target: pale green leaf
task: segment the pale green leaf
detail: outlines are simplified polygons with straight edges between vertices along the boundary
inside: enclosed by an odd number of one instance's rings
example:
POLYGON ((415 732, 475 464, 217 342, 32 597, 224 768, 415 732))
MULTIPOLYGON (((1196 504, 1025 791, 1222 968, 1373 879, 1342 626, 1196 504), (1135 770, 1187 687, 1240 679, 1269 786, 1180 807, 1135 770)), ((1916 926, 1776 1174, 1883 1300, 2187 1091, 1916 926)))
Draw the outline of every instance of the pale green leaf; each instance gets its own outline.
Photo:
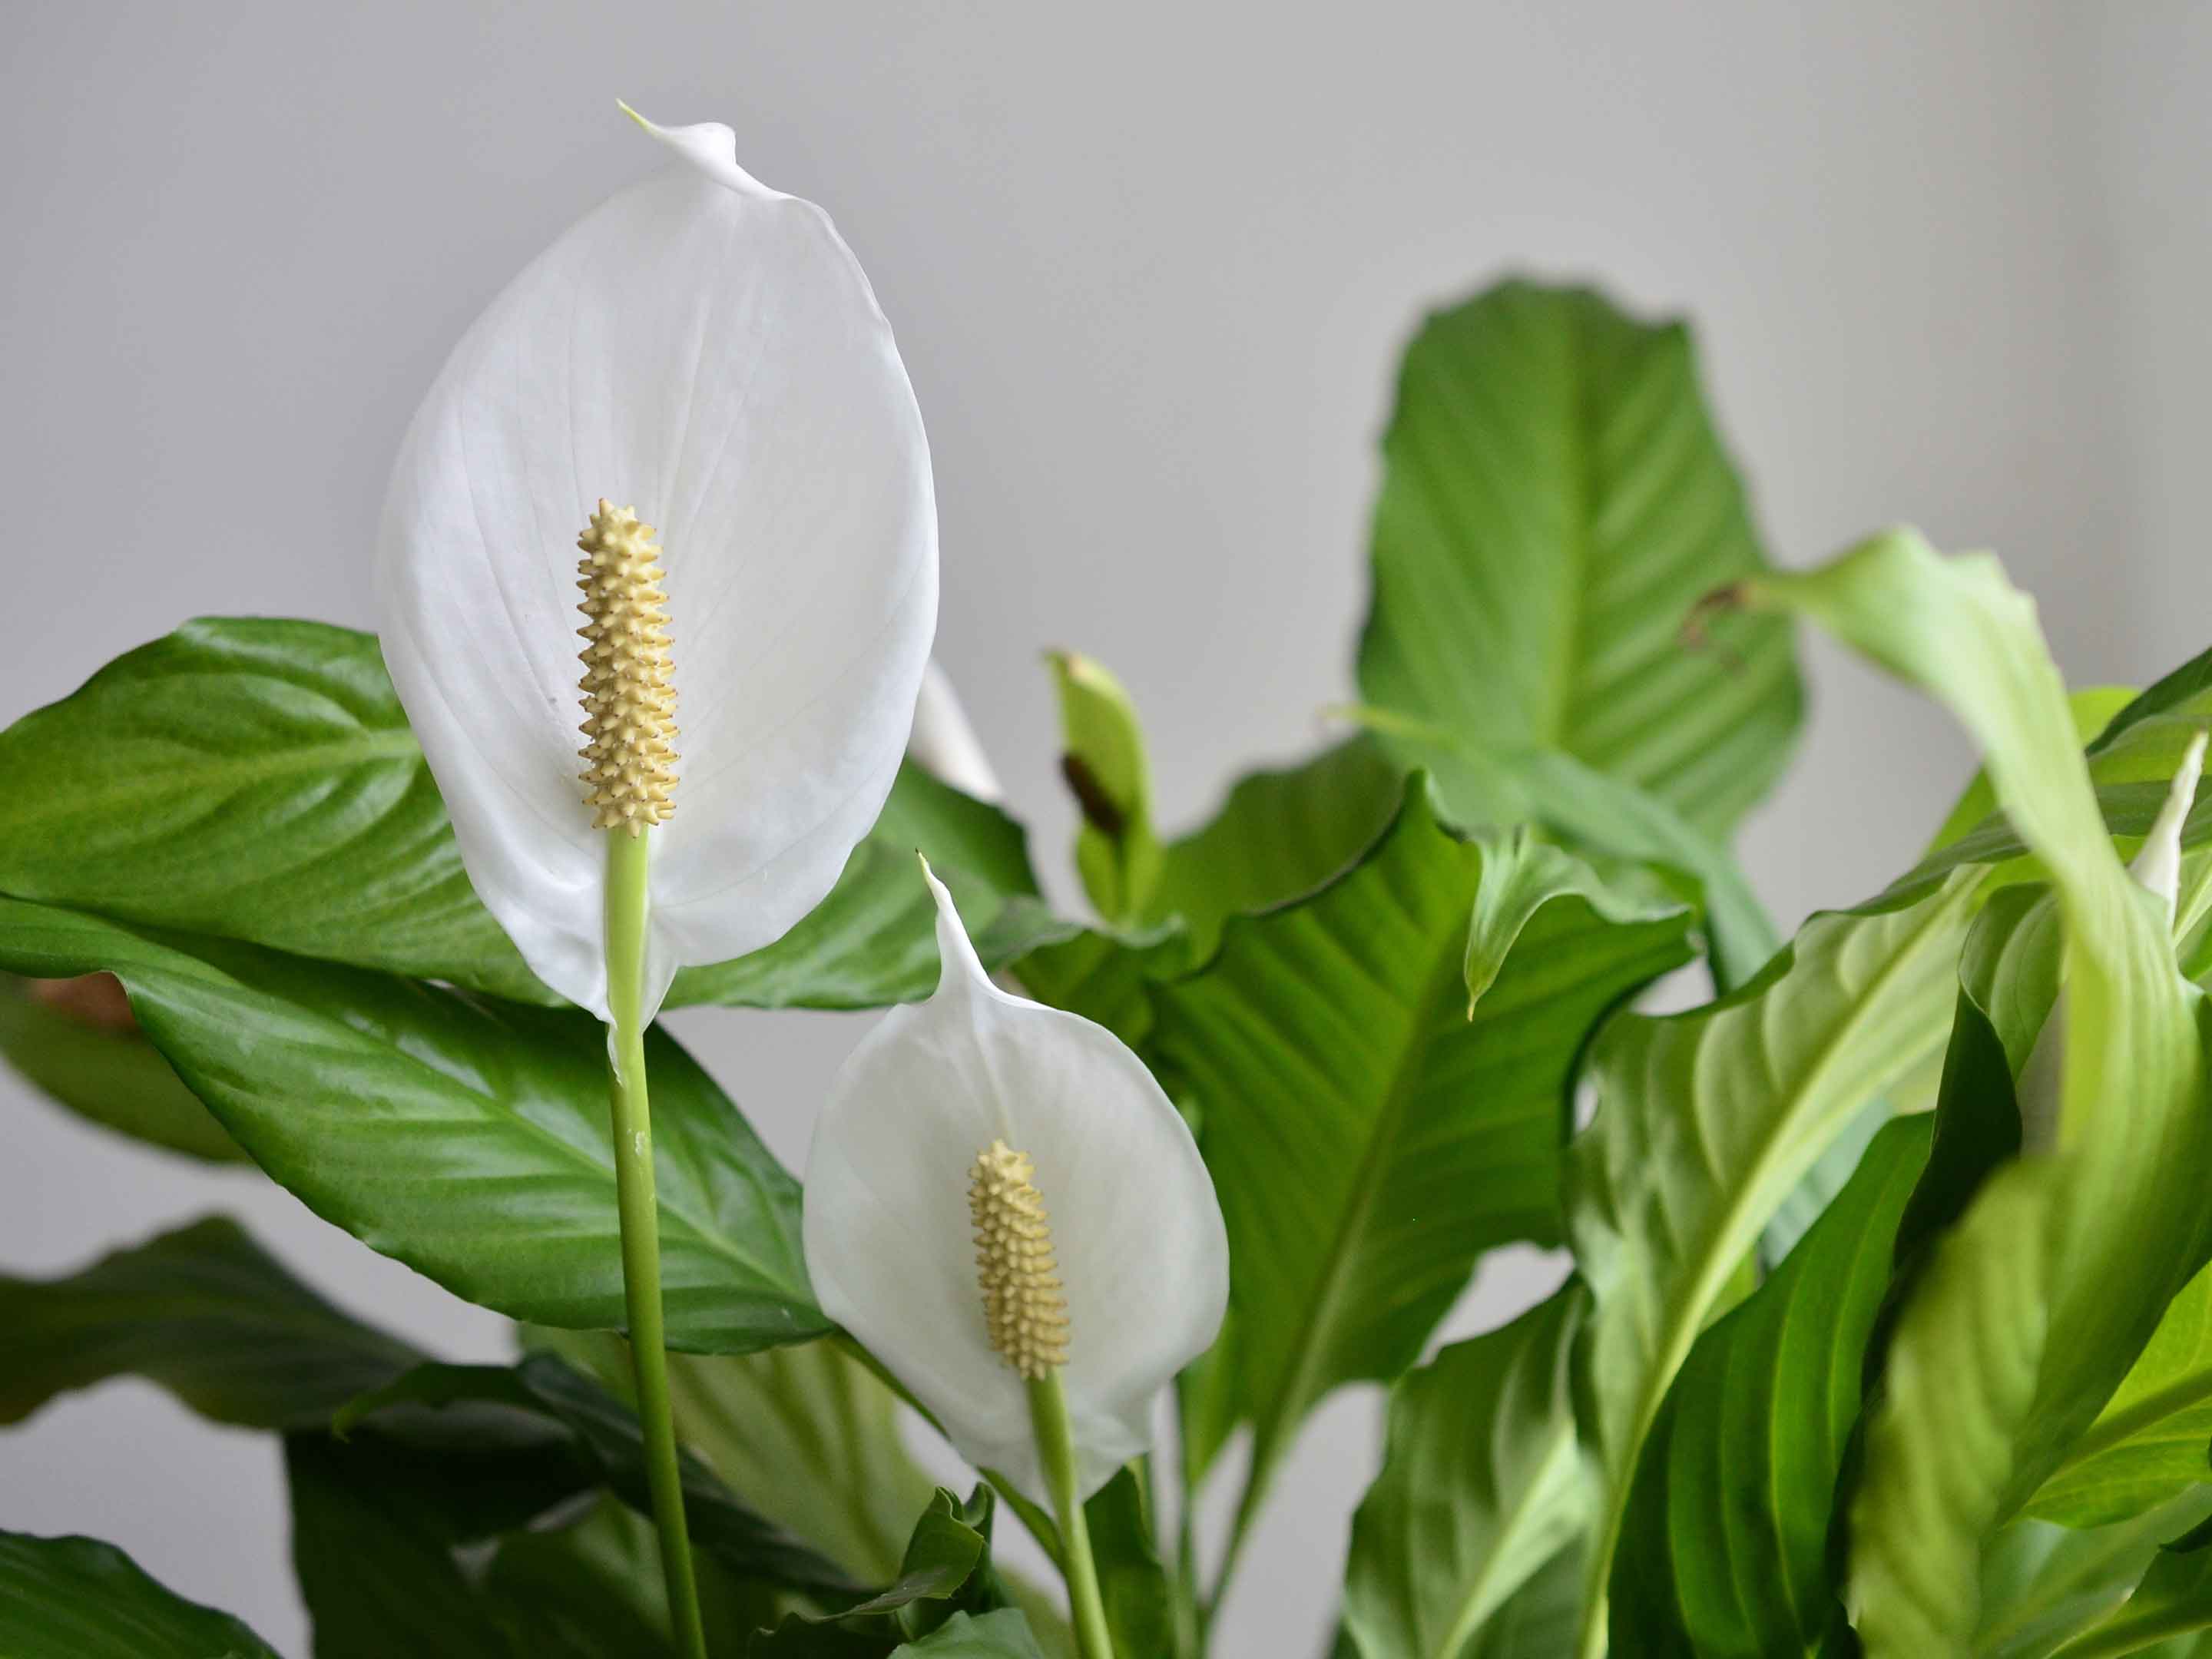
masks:
MULTIPOLYGON (((1608 1582, 1632 1478, 1652 1423, 1700 1330, 1721 1311, 1762 1228, 1824 1150, 1875 1099, 1942 1043, 1954 998, 1955 969, 1978 878, 1965 871, 1914 902, 1816 915, 1756 979, 1721 1001, 1671 1017, 1623 1015, 1600 1034, 1590 1066, 1598 1103, 1594 1120, 1570 1150, 1569 1223, 1577 1258, 1597 1299, 1588 1346, 1594 1429, 1605 1474, 1590 1568, 1598 1591, 1608 1582)), ((1596 1652, 1605 1622, 1601 1593, 1589 1597, 1585 1651, 1596 1652)))
POLYGON ((1981 1598, 1982 1620, 1972 1644, 1977 1659, 2044 1659, 2065 1640, 2101 1620, 2131 1594, 2165 1541, 2176 1538, 2212 1515, 2212 1486, 2199 1486, 2158 1507, 2110 1525, 2082 1529, 2028 1518, 2005 1526, 1984 1552, 1981 1598))
POLYGON ((2208 1477, 2207 1448, 2212 1445, 2212 1267, 2200 1272, 2171 1304, 2148 1346, 2088 1430, 2067 1447, 2057 1466, 2027 1507, 2032 1515, 2078 1527, 2118 1522, 2164 1502, 2208 1477))
POLYGON ((2212 1166, 2212 1135, 2192 989, 2177 973, 2166 915, 2130 878, 2117 856, 2033 608, 1986 556, 1944 560, 1910 532, 1879 537, 1816 572, 1766 576, 1748 586, 1753 601, 1792 608, 1945 703, 1975 736, 2006 818, 2050 875, 2063 930, 2063 1068, 2054 1114, 2023 1106, 2029 1157, 1991 1178, 1909 1300, 1886 1362, 1884 1400, 1870 1417, 1863 1480, 1851 1513, 1853 1617, 1871 1656, 1960 1651, 1974 1628, 1984 1543, 2039 1485, 2118 1385, 2174 1294, 2205 1261, 2203 1193, 2212 1166))
POLYGON ((1062 771, 1082 810, 1075 858, 1086 892, 1100 915, 1111 923, 1128 924, 1143 915, 1160 875, 1162 849, 1152 821, 1149 768, 1135 709, 1124 688, 1100 663, 1071 653, 1051 653, 1048 658, 1057 690, 1063 737, 1062 771))

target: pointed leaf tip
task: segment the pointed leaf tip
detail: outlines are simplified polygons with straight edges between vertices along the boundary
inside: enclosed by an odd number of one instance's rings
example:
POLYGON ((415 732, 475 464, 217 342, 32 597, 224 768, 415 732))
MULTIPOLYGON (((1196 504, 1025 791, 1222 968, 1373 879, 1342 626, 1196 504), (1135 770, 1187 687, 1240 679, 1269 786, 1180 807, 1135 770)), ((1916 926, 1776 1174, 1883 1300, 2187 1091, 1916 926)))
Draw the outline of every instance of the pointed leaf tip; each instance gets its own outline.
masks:
POLYGON ((2173 775, 2166 798, 2129 869, 2139 884, 2159 899, 2171 917, 2179 899, 2182 830, 2195 799, 2207 745, 2207 733, 2199 731, 2191 739, 2173 775))

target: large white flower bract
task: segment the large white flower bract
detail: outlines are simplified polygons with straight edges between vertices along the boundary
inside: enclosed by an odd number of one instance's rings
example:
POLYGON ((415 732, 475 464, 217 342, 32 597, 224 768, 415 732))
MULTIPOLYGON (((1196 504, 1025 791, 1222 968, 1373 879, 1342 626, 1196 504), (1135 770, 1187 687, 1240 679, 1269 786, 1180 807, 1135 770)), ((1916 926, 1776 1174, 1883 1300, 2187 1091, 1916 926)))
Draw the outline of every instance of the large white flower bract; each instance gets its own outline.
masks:
POLYGON ((922 422, 890 329, 862 270, 818 207, 763 187, 736 165, 732 132, 716 124, 665 131, 640 121, 678 158, 584 217, 529 266, 466 332, 415 418, 396 465, 380 541, 385 659, 451 815, 470 879, 535 972, 559 994, 607 1018, 602 924, 605 841, 580 784, 577 539, 603 496, 658 528, 680 739, 672 820, 653 830, 644 1012, 650 1016, 678 966, 729 959, 774 942, 823 897, 880 811, 905 745, 936 620, 937 548, 932 480, 922 422))
POLYGON ((1229 1270, 1225 1230, 1212 1182, 1186 1124, 1139 1059, 1103 1027, 1001 991, 983 971, 945 888, 923 866, 937 904, 941 981, 930 1000, 892 1011, 860 1045, 838 1074, 815 1131, 805 1176, 804 1237, 807 1265, 822 1308, 865 1344, 936 1418, 961 1455, 1047 1502, 1024 1381, 988 1334, 969 1198, 974 1166, 997 1145, 1026 1155, 1046 1212, 1067 1322, 1061 1380, 1073 1433, 1079 1496, 1087 1497, 1151 1443, 1151 1408, 1159 1389, 1213 1341, 1225 1310, 1229 1270))

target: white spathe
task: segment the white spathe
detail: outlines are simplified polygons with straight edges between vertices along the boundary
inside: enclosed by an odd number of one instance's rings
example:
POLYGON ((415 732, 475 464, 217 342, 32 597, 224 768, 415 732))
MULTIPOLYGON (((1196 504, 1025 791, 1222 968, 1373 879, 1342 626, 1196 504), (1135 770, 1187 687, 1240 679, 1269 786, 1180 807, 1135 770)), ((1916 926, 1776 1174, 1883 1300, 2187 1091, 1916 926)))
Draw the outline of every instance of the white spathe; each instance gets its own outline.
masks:
POLYGON ((872 1352, 938 1420, 964 1459, 1002 1474, 1031 1498, 1049 1502, 1033 1444, 1025 1382, 994 1349, 986 1334, 967 1195, 973 1162, 995 1139, 1029 1155, 1050 1224, 1069 1316, 1068 1360, 1060 1372, 1074 1434, 1080 1494, 1087 1497, 1150 1444, 1152 1407, 1158 1390, 1212 1343, 1225 1310, 1229 1273, 1226 1231, 1211 1179, 1186 1124, 1139 1060, 1103 1026, 1001 991, 982 969, 947 891, 923 866, 937 907, 941 981, 929 1001, 895 1009, 863 1040, 837 1075, 813 1136, 805 1177, 804 1236, 807 1264, 821 1307, 872 1352))
POLYGON ((629 506, 659 532, 679 730, 674 816, 652 836, 646 1006, 652 1012, 678 967, 733 958, 775 941, 823 897, 882 807, 905 745, 934 629, 938 586, 935 510, 924 428, 890 328, 863 273, 820 208, 763 187, 737 166, 732 131, 714 124, 666 130, 640 122, 681 159, 604 203, 531 264, 465 335, 416 416, 398 458, 380 534, 384 656, 453 820, 470 879, 541 979, 580 1006, 607 1017, 601 914, 605 844, 580 786, 576 541, 600 497, 629 506))

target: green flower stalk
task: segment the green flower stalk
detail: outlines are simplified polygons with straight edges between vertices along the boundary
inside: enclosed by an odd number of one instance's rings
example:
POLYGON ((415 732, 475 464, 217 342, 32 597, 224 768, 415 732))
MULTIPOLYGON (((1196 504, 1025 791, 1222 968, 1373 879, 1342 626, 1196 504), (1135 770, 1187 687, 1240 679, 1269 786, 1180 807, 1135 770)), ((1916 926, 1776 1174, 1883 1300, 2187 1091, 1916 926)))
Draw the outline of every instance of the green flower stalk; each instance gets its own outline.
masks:
POLYGON ((690 1659, 705 1659, 707 1650, 689 1540, 665 1353, 655 1185, 644 1038, 648 1018, 645 961, 650 829, 673 811, 675 705, 661 571, 652 529, 604 499, 580 541, 584 646, 582 778, 597 827, 606 831, 605 947, 608 990, 610 1089, 628 1324, 653 1515, 660 1542, 669 1607, 680 1647, 690 1659))

